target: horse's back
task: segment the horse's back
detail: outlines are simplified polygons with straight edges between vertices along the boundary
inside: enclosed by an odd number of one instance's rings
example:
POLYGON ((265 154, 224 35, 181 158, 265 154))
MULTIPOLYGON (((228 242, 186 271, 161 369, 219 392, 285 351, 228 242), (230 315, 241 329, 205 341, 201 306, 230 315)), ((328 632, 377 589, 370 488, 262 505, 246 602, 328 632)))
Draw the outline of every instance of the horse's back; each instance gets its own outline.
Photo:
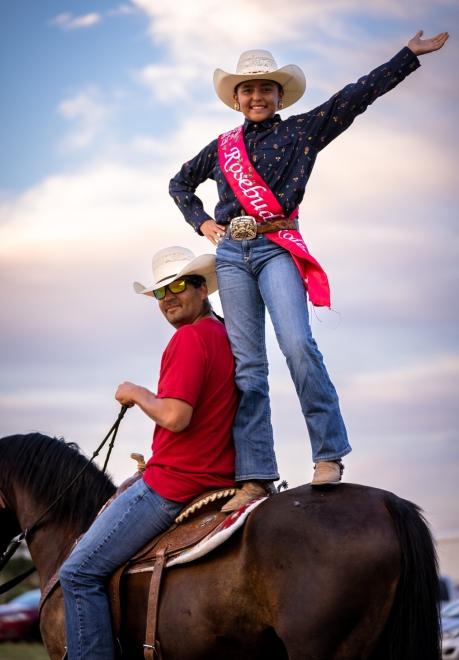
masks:
POLYGON ((366 658, 385 624, 396 587, 400 562, 399 546, 392 522, 384 503, 384 491, 344 483, 338 487, 313 488, 302 486, 267 499, 252 513, 243 529, 224 545, 188 567, 175 567, 165 574, 159 618, 159 633, 165 657, 187 659, 224 658, 304 658, 366 658), (337 654, 337 647, 343 648, 344 639, 350 654, 337 654))

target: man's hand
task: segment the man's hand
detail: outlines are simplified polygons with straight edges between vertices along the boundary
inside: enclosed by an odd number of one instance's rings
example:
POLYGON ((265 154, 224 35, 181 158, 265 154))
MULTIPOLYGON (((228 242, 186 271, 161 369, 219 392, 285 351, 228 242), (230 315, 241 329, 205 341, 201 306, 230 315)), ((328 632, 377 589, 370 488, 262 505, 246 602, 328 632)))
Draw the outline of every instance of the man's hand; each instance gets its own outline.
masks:
POLYGON ((423 32, 421 29, 408 43, 408 48, 417 56, 435 51, 441 49, 449 37, 448 32, 443 32, 431 38, 421 39, 423 32))
POLYGON ((115 394, 115 399, 121 404, 130 407, 138 403, 139 396, 140 390, 145 389, 131 382, 126 381, 118 386, 117 390, 115 394))
POLYGON ((200 225, 200 229, 203 234, 213 245, 217 245, 221 239, 225 234, 226 227, 219 225, 213 220, 207 220, 200 225))

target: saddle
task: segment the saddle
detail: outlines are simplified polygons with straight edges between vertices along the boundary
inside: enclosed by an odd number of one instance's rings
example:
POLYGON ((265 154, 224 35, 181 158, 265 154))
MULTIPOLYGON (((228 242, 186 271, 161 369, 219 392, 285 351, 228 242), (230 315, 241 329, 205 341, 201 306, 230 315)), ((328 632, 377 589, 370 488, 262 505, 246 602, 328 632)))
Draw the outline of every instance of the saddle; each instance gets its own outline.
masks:
MULTIPOLYGON (((179 564, 181 555, 195 546, 226 520, 232 517, 220 510, 225 501, 236 493, 236 488, 226 488, 207 492, 194 500, 184 507, 170 528, 150 541, 127 562, 118 568, 108 581, 108 591, 114 636, 119 641, 121 626, 121 614, 120 587, 123 576, 132 573, 144 572, 151 573, 147 612, 147 624, 145 633, 144 654, 145 660, 161 660, 160 644, 156 638, 158 609, 161 580, 164 568, 175 559, 179 564)), ((141 454, 130 454, 139 463, 137 472, 121 484, 115 493, 102 508, 99 514, 120 494, 142 476, 145 465, 141 454)), ((46 601, 59 585, 59 574, 55 573, 44 587, 39 607, 40 613, 46 601)), ((183 561, 191 561, 193 558, 184 558, 183 561)))
POLYGON ((120 591, 121 581, 124 575, 136 573, 151 573, 148 601, 147 620, 144 648, 144 656, 145 660, 161 659, 160 645, 156 638, 158 609, 161 579, 168 561, 173 559, 202 540, 228 517, 219 510, 224 502, 236 492, 234 488, 208 492, 200 496, 185 507, 176 519, 172 527, 152 540, 139 551, 126 563, 119 568, 111 577, 108 586, 108 592, 112 616, 114 636, 119 639, 121 627, 121 612, 120 591))

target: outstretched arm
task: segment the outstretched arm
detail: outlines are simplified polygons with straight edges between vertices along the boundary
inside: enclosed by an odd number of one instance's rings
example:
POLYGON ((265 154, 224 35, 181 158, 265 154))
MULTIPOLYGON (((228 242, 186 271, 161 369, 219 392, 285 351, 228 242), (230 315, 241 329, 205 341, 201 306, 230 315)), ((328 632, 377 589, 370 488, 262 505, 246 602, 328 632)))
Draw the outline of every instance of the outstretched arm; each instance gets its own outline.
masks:
POLYGON ((422 39, 423 32, 421 29, 407 44, 408 48, 417 56, 429 53, 441 49, 449 37, 448 32, 442 32, 435 36, 430 38, 422 39))

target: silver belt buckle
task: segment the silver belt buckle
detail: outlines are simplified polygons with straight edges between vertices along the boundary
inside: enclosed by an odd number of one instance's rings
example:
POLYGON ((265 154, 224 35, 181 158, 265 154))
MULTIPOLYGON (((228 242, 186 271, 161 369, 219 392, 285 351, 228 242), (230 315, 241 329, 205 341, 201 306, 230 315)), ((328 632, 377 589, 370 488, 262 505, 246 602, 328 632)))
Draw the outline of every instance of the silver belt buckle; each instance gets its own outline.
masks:
POLYGON ((257 237, 257 222, 253 216, 239 216, 232 219, 229 224, 229 229, 230 237, 234 240, 252 240, 257 237))

